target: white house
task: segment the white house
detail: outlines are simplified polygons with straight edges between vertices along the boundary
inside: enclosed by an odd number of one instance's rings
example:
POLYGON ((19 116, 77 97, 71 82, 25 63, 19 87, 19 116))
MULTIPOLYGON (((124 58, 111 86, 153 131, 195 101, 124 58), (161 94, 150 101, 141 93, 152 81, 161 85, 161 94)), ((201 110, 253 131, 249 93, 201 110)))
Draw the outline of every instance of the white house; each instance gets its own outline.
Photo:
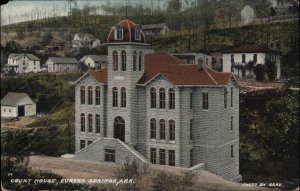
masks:
POLYGON ((252 8, 248 5, 246 5, 241 11, 241 20, 246 23, 249 22, 250 22, 254 21, 255 17, 255 13, 253 8, 252 8))
POLYGON ((36 55, 24 53, 18 54, 13 54, 13 53, 9 55, 8 60, 6 67, 9 69, 7 70, 12 70, 12 69, 17 73, 24 73, 33 72, 35 73, 40 71, 40 59, 35 56, 36 55))
POLYGON ((211 56, 204 53, 173 53, 174 54, 170 54, 184 61, 189 64, 202 64, 202 65, 211 69, 212 69, 212 58, 211 56))
POLYGON ((10 118, 26 116, 32 116, 36 115, 36 105, 34 101, 25 93, 18 93, 10 92, 6 94, 6 95, 1 101, 1 118, 10 118))
POLYGON ((269 60, 275 65, 276 69, 276 78, 279 79, 281 75, 281 57, 279 53, 273 51, 269 51, 268 49, 260 47, 253 45, 245 45, 229 50, 223 52, 223 72, 233 72, 236 78, 242 79, 243 78, 254 79, 255 77, 254 71, 256 66, 260 65, 265 66, 266 61, 269 60))
POLYGON ((48 72, 78 72, 80 71, 80 67, 79 62, 75 59, 77 58, 73 58, 57 57, 49 57, 45 63, 45 64, 47 68, 48 72))
POLYGON ((293 5, 293 3, 295 3, 299 5, 299 1, 295 1, 281 0, 268 0, 268 3, 270 7, 277 8, 285 8, 292 7, 293 5))
POLYGON ((157 23, 159 24, 154 24, 142 25, 142 28, 145 35, 163 35, 169 33, 170 31, 169 27, 165 24, 167 23, 157 23))
POLYGON ((103 68, 107 66, 107 55, 88 55, 84 56, 81 60, 80 58, 79 63, 83 63, 90 69, 96 69, 98 70, 103 68))
POLYGON ((99 46, 100 46, 100 41, 97 37, 96 39, 93 35, 90 34, 78 33, 74 35, 72 42, 72 48, 77 48, 88 47, 93 48, 99 46))

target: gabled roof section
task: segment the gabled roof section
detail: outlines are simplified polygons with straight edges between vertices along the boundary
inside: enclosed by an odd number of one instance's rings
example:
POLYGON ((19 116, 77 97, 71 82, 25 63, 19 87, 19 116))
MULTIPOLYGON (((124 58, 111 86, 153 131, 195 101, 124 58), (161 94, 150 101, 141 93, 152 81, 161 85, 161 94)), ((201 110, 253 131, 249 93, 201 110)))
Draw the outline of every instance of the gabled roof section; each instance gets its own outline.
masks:
POLYGON ((97 81, 100 83, 107 84, 108 80, 108 76, 107 67, 103 68, 102 70, 92 71, 87 73, 97 81))
POLYGON ((107 55, 87 55, 85 56, 79 60, 79 62, 83 62, 89 57, 95 62, 99 62, 103 61, 103 62, 107 61, 107 55))
POLYGON ((47 61, 46 62, 49 60, 50 60, 55 63, 70 64, 77 64, 78 62, 76 58, 72 58, 60 57, 49 57, 47 61))
POLYGON ((203 67, 202 69, 198 69, 198 66, 189 64, 173 56, 167 55, 145 55, 145 70, 144 74, 138 82, 139 85, 146 84, 156 76, 156 75, 160 74, 167 78, 172 84, 179 86, 196 86, 200 85, 207 86, 223 86, 228 84, 231 79, 232 73, 225 73, 217 72, 213 70, 203 67))
POLYGON ((126 19, 117 24, 119 26, 123 29, 123 39, 119 40, 115 39, 115 32, 116 28, 114 25, 111 29, 108 36, 107 43, 123 43, 125 42, 146 43, 145 37, 143 32, 141 32, 141 38, 140 40, 136 40, 135 37, 135 30, 140 26, 136 24, 131 21, 131 20, 126 19))
POLYGON ((35 61, 39 61, 40 59, 34 55, 33 54, 29 54, 25 53, 17 54, 11 53, 9 56, 9 58, 16 59, 23 59, 21 58, 25 56, 30 60, 35 61))
POLYGON ((31 102, 31 104, 35 104, 32 100, 28 95, 29 94, 24 93, 20 93, 11 92, 7 93, 5 97, 1 100, 1 105, 4 106, 17 106, 19 102, 23 100, 25 98, 29 98, 29 99, 31 102))

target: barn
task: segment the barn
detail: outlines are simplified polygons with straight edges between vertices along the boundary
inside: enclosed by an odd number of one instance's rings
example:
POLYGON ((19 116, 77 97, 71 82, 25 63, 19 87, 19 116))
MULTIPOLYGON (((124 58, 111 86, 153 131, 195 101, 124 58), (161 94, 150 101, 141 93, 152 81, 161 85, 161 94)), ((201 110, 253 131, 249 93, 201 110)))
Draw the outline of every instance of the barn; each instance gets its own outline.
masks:
POLYGON ((25 93, 20 93, 10 92, 6 94, 6 95, 1 101, 1 118, 10 118, 28 116, 32 116, 36 115, 36 103, 25 93))

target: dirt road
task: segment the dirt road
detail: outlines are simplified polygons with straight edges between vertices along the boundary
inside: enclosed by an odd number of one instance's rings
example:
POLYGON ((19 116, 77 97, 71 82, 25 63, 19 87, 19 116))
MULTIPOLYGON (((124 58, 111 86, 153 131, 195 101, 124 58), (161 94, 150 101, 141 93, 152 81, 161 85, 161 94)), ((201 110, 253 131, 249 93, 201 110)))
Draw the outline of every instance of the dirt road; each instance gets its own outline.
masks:
MULTIPOLYGON (((31 156, 29 165, 34 169, 39 170, 47 170, 67 178, 93 179, 114 178, 114 173, 118 170, 118 165, 111 163, 106 163, 83 161, 55 157, 39 156, 31 156)), ((265 190, 264 188, 258 187, 248 187, 243 185, 239 183, 235 183, 227 181, 209 172, 203 170, 195 176, 194 183, 192 190, 230 190, 265 190)), ((152 187, 151 178, 152 180, 153 172, 143 178, 139 184, 139 186, 143 187, 143 190, 152 190, 150 189, 146 189, 152 187)), ((158 170, 153 167, 152 170, 158 170)))

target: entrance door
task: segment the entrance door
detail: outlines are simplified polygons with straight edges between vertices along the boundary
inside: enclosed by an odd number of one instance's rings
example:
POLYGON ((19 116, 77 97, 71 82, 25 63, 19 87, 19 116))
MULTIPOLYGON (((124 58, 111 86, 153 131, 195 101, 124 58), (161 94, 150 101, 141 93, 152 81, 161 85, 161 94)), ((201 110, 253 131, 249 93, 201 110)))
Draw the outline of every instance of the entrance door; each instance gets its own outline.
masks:
POLYGON ((125 122, 123 118, 119 116, 115 118, 114 123, 114 138, 120 139, 120 140, 124 142, 125 140, 125 122))
POLYGON ((25 115, 25 110, 24 106, 18 106, 18 117, 26 116, 25 115))

